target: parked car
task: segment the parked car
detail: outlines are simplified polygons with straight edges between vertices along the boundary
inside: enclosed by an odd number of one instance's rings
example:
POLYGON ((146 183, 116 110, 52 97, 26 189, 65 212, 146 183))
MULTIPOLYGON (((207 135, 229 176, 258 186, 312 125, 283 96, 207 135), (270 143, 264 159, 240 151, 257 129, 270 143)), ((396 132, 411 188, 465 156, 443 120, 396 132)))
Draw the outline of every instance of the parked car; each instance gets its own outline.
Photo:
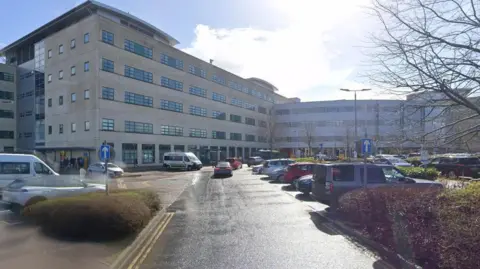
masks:
POLYGON ((227 176, 231 177, 233 175, 232 172, 232 168, 229 162, 219 162, 215 167, 213 176, 216 177, 223 176, 227 176))
POLYGON ((262 164, 264 161, 264 159, 258 156, 254 156, 256 157, 250 157, 247 159, 247 163, 248 167, 249 167, 262 164))
POLYGON ((294 163, 287 166, 287 169, 282 180, 283 184, 284 183, 294 184, 294 180, 306 175, 312 174, 313 172, 314 163, 308 162, 297 162, 299 163, 294 163))
POLYGON ((286 168, 282 167, 279 167, 273 170, 269 170, 267 174, 265 174, 269 179, 281 182, 283 182, 283 178, 285 173, 286 173, 286 168))
POLYGON ((399 170, 395 167, 391 165, 382 165, 355 163, 346 163, 342 164, 315 164, 314 173, 312 184, 312 198, 322 202, 329 202, 332 207, 336 207, 339 199, 342 195, 350 191, 364 187, 371 188, 385 186, 394 187, 443 188, 442 184, 437 182, 410 178, 406 176, 399 170), (364 167, 367 166, 367 180, 364 186, 364 167))
POLYGON ((398 167, 410 167, 413 165, 411 164, 405 160, 399 158, 387 156, 384 156, 380 158, 375 158, 373 162, 376 164, 385 164, 392 165, 398 167))
MULTIPOLYGON (((90 165, 87 170, 87 175, 88 177, 92 177, 96 175, 101 175, 105 173, 105 163, 103 162, 98 162, 90 165)), ((119 177, 123 176, 124 172, 124 170, 118 166, 112 163, 107 163, 107 168, 108 176, 113 178, 115 177, 119 177)))
POLYGON ((7 204, 11 211, 17 212, 25 206, 29 206, 38 202, 53 198, 72 196, 94 192, 105 191, 105 184, 90 184, 74 178, 60 177, 44 177, 46 178, 36 179, 32 178, 28 179, 17 179, 4 188, 3 193, 2 201, 7 204))
POLYGON ((263 164, 259 164, 261 165, 256 165, 252 167, 252 174, 261 174, 261 172, 263 168, 263 164))
POLYGON ((226 161, 229 162, 232 168, 232 169, 236 170, 237 169, 241 169, 243 166, 241 161, 237 158, 227 158, 226 161))
POLYGON ((442 175, 447 176, 451 178, 456 178, 460 176, 479 178, 480 176, 480 159, 477 157, 473 157, 469 155, 464 155, 456 154, 458 155, 453 155, 434 158, 428 163, 421 166, 428 168, 436 168, 442 175))
POLYGON ((261 173, 265 175, 267 175, 279 168, 285 168, 290 164, 295 163, 295 161, 291 159, 272 159, 270 160, 266 160, 263 165, 262 171, 261 173))
POLYGON ((307 175, 306 175, 294 180, 294 185, 297 191, 301 192, 306 195, 308 195, 311 191, 312 188, 313 174, 309 174, 307 175))

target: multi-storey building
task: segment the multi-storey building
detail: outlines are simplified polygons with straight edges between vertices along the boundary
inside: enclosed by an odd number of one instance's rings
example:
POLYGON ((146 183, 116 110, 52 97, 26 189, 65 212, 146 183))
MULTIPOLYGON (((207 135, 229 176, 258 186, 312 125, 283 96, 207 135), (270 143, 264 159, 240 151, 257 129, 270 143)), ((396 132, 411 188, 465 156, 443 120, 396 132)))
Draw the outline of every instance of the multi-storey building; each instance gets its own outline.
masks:
MULTIPOLYGON (((318 152, 321 147, 323 151, 331 153, 335 149, 353 149, 355 144, 355 105, 353 100, 338 100, 334 101, 298 102, 275 105, 275 118, 276 126, 275 147, 288 150, 292 153, 299 150, 307 155, 318 152)), ((363 138, 370 138, 376 141, 377 148, 397 148, 402 142, 400 127, 402 123, 401 106, 404 102, 400 100, 357 100, 357 140, 363 138)))
POLYGON ((15 100, 16 84, 16 68, 11 66, 1 64, 0 67, 0 152, 12 152, 15 150, 16 142, 16 117, 19 116, 15 114, 16 108, 15 100))
POLYGON ((130 14, 94 1, 87 1, 4 48, 7 65, 16 66, 21 77, 17 94, 23 103, 19 106, 19 145, 47 152, 49 157, 57 161, 64 156, 75 158, 85 156, 96 161, 99 146, 105 141, 115 149, 115 161, 129 164, 152 165, 161 163, 164 151, 193 151, 203 159, 218 158, 220 153, 226 156, 247 156, 256 149, 268 147, 265 126, 274 103, 287 103, 288 99, 276 93, 276 88, 267 82, 256 78, 244 79, 192 56, 174 47, 179 42, 166 33, 130 14))

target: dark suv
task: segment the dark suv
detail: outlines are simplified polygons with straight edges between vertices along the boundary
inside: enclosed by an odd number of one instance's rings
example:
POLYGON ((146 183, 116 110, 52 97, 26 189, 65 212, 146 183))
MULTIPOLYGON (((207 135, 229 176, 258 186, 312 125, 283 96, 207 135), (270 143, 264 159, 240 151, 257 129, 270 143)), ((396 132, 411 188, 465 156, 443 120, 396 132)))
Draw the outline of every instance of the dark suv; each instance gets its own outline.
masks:
POLYGON ((436 168, 442 175, 447 176, 451 178, 455 178, 461 176, 476 178, 480 178, 480 160, 478 157, 474 157, 465 155, 456 156, 454 155, 452 156, 447 156, 435 158, 431 160, 428 164, 421 166, 423 167, 432 168, 436 168))

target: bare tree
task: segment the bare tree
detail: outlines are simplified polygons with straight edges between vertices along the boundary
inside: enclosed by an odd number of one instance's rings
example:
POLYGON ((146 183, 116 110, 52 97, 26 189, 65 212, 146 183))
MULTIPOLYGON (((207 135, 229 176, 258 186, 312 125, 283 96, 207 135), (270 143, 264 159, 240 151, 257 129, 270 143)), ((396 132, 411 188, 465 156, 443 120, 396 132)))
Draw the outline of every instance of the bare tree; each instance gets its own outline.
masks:
POLYGON ((480 89, 480 1, 469 0, 373 0, 372 14, 377 18, 382 27, 381 31, 371 35, 372 46, 370 51, 371 61, 368 76, 373 84, 390 92, 401 95, 416 92, 421 101, 415 100, 408 105, 413 109, 410 120, 417 119, 424 130, 413 137, 412 132, 407 132, 411 137, 405 139, 423 143, 428 142, 430 134, 435 134, 430 140, 438 136, 440 129, 445 136, 440 143, 449 144, 465 138, 475 137, 480 129, 480 112, 479 99, 474 97, 480 89), (440 126, 434 126, 425 132, 426 121, 432 122, 447 118, 451 119, 440 126), (462 111, 461 117, 457 118, 451 116, 452 111, 462 111), (461 124, 469 127, 457 128, 461 124))
POLYGON ((311 155, 312 151, 312 147, 315 142, 315 123, 313 122, 303 122, 303 126, 305 134, 305 141, 307 145, 308 149, 308 151, 311 155))

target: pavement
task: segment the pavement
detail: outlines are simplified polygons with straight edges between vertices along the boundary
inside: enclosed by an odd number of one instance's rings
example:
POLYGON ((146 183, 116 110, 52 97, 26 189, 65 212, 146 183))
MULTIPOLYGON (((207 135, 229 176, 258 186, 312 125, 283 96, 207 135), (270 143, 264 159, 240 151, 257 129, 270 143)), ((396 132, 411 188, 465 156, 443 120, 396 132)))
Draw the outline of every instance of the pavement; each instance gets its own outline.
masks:
MULTIPOLYGON (((222 179, 210 178, 211 173, 206 172, 194 174, 192 181, 168 209, 172 216, 162 233, 141 264, 140 269, 199 268, 219 269, 230 268, 289 268, 393 268, 370 251, 351 242, 327 221, 319 216, 316 211, 324 210, 326 206, 313 201, 299 193, 291 191, 283 186, 260 179, 260 175, 251 175, 249 169, 234 171, 234 177, 222 179)), ((164 184, 172 186, 179 186, 184 183, 181 179, 166 180, 148 180, 146 185, 164 184)))

